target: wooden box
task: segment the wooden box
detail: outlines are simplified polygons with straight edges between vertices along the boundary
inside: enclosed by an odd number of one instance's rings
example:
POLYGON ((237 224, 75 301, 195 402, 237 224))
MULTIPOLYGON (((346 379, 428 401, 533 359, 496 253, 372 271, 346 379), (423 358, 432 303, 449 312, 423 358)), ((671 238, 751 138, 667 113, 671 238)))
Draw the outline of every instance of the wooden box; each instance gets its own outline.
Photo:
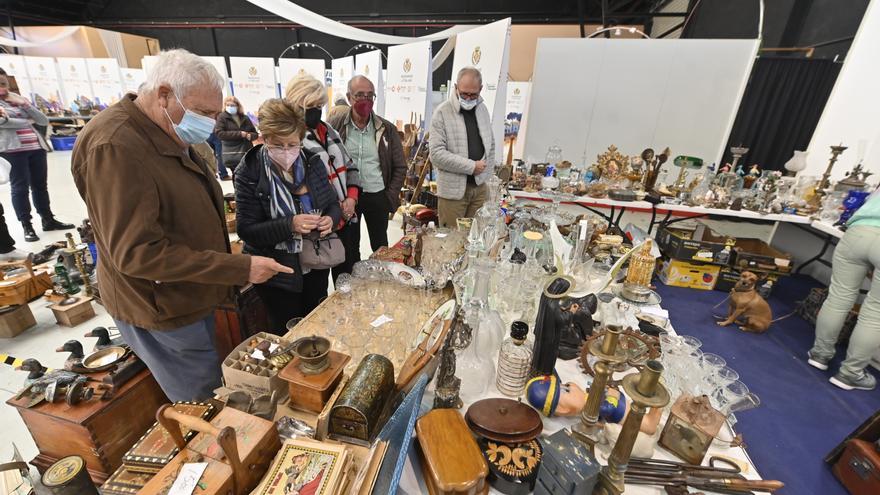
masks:
POLYGON ((0 280, 0 306, 13 305, 23 305, 42 296, 46 290, 51 289, 53 285, 51 278, 48 272, 41 270, 35 270, 32 275, 26 273, 0 280))
POLYGON ((74 327, 96 316, 94 309, 91 302, 92 297, 85 297, 72 304, 64 306, 57 304, 50 306, 58 324, 63 326, 74 327))
MULTIPOLYGON (((6 404, 16 407, 40 452, 31 462, 41 473, 54 462, 69 455, 79 455, 85 460, 91 479, 97 483, 103 483, 122 463, 122 457, 155 420, 155 410, 168 401, 149 371, 143 370, 119 388, 112 399, 105 401, 93 399, 71 407, 64 402, 50 404, 45 402, 29 409, 23 407, 30 399, 8 400, 6 404)), ((90 375, 98 382, 105 376, 104 372, 90 375)))
POLYGON ((488 493, 490 485, 487 480, 488 467, 476 442, 464 419, 458 411, 453 409, 434 409, 416 421, 416 427, 422 471, 430 495, 472 495, 488 493))
POLYGON ((289 384, 290 407, 294 409, 317 413, 321 413, 325 406, 342 379, 343 369, 350 359, 350 356, 330 350, 327 357, 330 362, 327 369, 320 373, 311 375, 305 374, 299 368, 300 358, 296 357, 279 373, 279 377, 289 384))
POLYGON ((27 304, 22 305, 9 308, 0 314, 0 338, 11 338, 17 336, 27 329, 36 325, 36 321, 31 310, 27 304))
POLYGON ((334 439, 361 445, 370 444, 378 431, 382 414, 386 403, 394 392, 394 365, 384 356, 377 354, 370 354, 364 357, 336 400, 330 415, 329 436, 334 439))
POLYGON ((129 470, 123 465, 110 476, 101 487, 101 491, 102 495, 136 495, 146 485, 153 476, 153 474, 142 473, 129 470))
MULTIPOLYGON (((157 422, 147 431, 123 457, 123 464, 129 471, 152 474, 158 473, 180 451, 171 435, 162 425, 157 422)), ((195 417, 208 420, 216 413, 214 404, 193 402, 177 402, 172 405, 176 411, 195 417)), ((185 427, 182 433, 185 442, 190 440, 198 433, 185 427)))
POLYGON ((189 462, 207 462, 208 466, 201 478, 201 488, 195 492, 201 495, 242 495, 254 489, 268 469, 281 446, 280 440, 274 423, 231 408, 225 408, 209 423, 180 413, 169 407, 163 407, 157 414, 157 419, 174 435, 173 429, 177 427, 175 440, 182 449, 179 454, 147 483, 141 493, 148 494, 167 493, 177 476, 182 465, 189 462), (188 444, 184 444, 178 423, 201 432, 188 444))

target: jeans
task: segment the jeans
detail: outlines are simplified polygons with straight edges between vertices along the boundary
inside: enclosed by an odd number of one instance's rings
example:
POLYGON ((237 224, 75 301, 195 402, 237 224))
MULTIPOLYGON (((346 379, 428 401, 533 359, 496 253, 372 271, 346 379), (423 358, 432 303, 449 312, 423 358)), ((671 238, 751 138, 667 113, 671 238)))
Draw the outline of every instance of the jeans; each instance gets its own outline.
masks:
POLYGON ((52 216, 47 185, 47 163, 46 150, 33 150, 20 152, 4 153, 0 155, 11 163, 10 179, 12 203, 18 220, 23 223, 32 221, 31 210, 31 205, 28 195, 32 195, 35 209, 43 217, 48 219, 52 216))
POLYGON ((462 198, 458 200, 451 200, 442 198, 438 198, 438 214, 440 226, 455 229, 457 226, 457 218, 472 218, 483 204, 487 197, 487 191, 488 187, 485 183, 479 186, 468 182, 465 192, 462 198))
POLYGON ((202 401, 213 397, 215 389, 221 385, 220 359, 214 346, 215 328, 214 313, 195 323, 172 330, 148 330, 114 319, 123 339, 147 366, 170 401, 202 401))
POLYGON ((383 246, 388 246, 388 238, 387 233, 390 204, 385 190, 374 193, 361 193, 357 207, 358 217, 365 219, 370 241, 371 250, 374 252, 383 246))
POLYGON ((222 157, 222 144, 219 138, 217 138, 215 134, 211 132, 211 134, 207 140, 207 142, 211 147, 213 149, 217 164, 218 168, 218 174, 220 178, 228 177, 228 171, 223 162, 222 157))
POLYGON ((817 317, 816 326, 816 338, 811 352, 818 358, 831 359, 835 353, 835 345, 847 316, 858 298, 860 289, 866 276, 870 270, 874 271, 871 287, 861 306, 857 323, 850 338, 846 356, 840 367, 840 374, 849 378, 859 378, 880 346, 880 270, 875 269, 880 265, 880 228, 876 227, 856 225, 848 230, 835 248, 830 285, 827 297, 817 317))

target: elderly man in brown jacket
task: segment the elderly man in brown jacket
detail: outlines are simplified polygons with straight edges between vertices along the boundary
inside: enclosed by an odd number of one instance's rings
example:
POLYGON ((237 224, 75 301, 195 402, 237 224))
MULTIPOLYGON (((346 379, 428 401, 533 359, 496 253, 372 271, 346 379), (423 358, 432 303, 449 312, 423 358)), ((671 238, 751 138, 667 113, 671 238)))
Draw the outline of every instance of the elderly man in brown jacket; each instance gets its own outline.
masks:
POLYGON ((233 286, 264 282, 279 272, 292 271, 269 258, 230 254, 221 190, 211 171, 190 146, 208 138, 221 107, 223 79, 211 65, 185 50, 163 51, 138 96, 130 94, 94 118, 78 137, 72 159, 72 171, 77 188, 86 203, 95 234, 98 253, 98 277, 103 304, 114 319, 124 339, 149 368, 171 401, 207 399, 220 384, 219 358, 213 344, 213 309, 232 295, 233 286))

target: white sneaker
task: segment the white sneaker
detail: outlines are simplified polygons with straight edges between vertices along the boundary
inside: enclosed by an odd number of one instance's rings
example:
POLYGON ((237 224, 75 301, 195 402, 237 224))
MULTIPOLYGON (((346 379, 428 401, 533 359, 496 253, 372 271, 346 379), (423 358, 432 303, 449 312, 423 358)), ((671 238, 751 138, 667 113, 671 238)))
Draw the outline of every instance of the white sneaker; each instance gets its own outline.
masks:
POLYGON ((26 251, 19 249, 13 249, 12 251, 5 253, 0 253, 0 261, 12 261, 23 260, 27 258, 30 253, 26 251))

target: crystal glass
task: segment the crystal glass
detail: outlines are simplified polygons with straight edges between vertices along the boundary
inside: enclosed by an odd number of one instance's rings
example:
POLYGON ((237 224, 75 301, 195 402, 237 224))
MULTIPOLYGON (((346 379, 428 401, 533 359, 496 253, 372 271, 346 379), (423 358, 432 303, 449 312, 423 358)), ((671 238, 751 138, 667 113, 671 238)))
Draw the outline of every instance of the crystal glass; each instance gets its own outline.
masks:
POLYGON ((736 380, 725 387, 721 393, 721 405, 720 412, 725 415, 729 415, 733 406, 747 400, 750 392, 747 386, 739 380, 736 380))
POLYGON ((470 400, 476 400, 486 393, 495 376, 495 367, 492 357, 496 355, 501 345, 504 329, 500 315, 490 307, 488 298, 490 275, 493 263, 490 259, 481 258, 476 261, 474 295, 464 308, 464 323, 471 329, 472 335, 470 344, 460 352, 456 365, 458 377, 462 377, 461 394, 470 400))
POLYGON ((703 353, 700 363, 702 369, 708 375, 710 379, 722 368, 726 366, 726 360, 716 354, 710 353, 703 353))

